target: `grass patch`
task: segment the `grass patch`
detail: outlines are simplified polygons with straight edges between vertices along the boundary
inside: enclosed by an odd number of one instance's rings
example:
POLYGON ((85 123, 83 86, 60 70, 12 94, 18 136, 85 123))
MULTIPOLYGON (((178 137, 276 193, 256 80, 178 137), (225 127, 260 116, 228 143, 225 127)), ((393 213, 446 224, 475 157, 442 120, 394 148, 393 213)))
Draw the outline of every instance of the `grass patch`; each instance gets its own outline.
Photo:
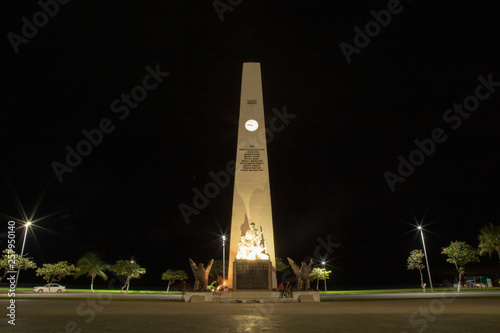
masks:
MULTIPOLYGON (((27 297, 17 298, 17 300, 56 300, 60 301, 71 300, 78 300, 89 301, 87 300, 94 298, 92 297, 86 297, 82 296, 80 297, 76 296, 72 297, 63 297, 65 298, 57 297, 46 296, 44 297, 27 297)), ((112 298, 108 301, 136 301, 159 302, 184 302, 184 300, 174 299, 154 299, 122 298, 112 298)), ((0 297, 0 300, 6 299, 10 299, 11 298, 5 297, 0 297)))
MULTIPOLYGON (((409 292, 422 293, 422 289, 418 288, 414 289, 385 289, 363 290, 345 290, 337 291, 333 290, 331 291, 327 291, 327 295, 342 294, 353 294, 376 293, 407 293, 409 292)), ((460 292, 484 291, 496 291, 500 290, 500 287, 493 287, 491 288, 462 288, 460 292)), ((434 288, 434 292, 455 292, 457 288, 434 288)), ((430 288, 427 288, 427 293, 430 293, 430 288)), ((325 295, 325 292, 320 292, 321 295, 325 295)))
MULTIPOLYGON (((128 294, 152 294, 178 295, 182 295, 185 293, 182 291, 169 291, 169 293, 168 294, 164 291, 144 290, 130 290, 129 289, 128 294)), ((125 291, 121 292, 121 290, 99 289, 94 289, 95 292, 108 293, 125 293, 125 291)), ((67 292, 74 293, 72 292, 89 293, 93 293, 88 289, 67 289, 67 292)))
MULTIPOLYGON (((404 300, 406 301, 410 300, 419 301, 438 299, 439 299, 443 298, 441 297, 435 296, 437 297, 415 298, 373 298, 351 299, 321 299, 320 302, 343 302, 356 301, 354 302, 363 301, 400 301, 404 300)), ((481 296, 461 297, 459 296, 454 299, 473 299, 496 298, 500 298, 500 296, 496 296, 492 295, 493 296, 481 296)))
MULTIPOLYGON (((184 291, 171 291, 170 290, 168 294, 164 291, 152 290, 129 290, 128 294, 156 294, 175 295, 184 295, 184 291)), ((75 289, 70 288, 66 289, 68 293, 86 293, 93 294, 89 289, 75 289)), ((117 293, 117 294, 121 293, 121 290, 99 289, 94 289, 94 293, 117 293)), ((16 288, 17 292, 23 291, 24 292, 32 292, 33 288, 16 288)), ((10 288, 0 288, 0 292, 8 292, 10 288)))

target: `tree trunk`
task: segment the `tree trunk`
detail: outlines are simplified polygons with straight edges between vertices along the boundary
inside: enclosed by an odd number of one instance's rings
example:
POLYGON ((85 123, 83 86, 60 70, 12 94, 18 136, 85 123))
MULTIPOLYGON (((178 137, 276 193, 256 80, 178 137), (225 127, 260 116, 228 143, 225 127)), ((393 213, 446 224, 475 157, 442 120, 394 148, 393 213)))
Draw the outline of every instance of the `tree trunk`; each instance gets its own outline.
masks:
POLYGON ((317 287, 316 289, 318 292, 319 288, 319 279, 317 279, 317 287))
POLYGON ((169 280, 166 292, 168 294, 171 281, 172 280, 169 280))
POLYGON ((95 275, 93 274, 92 273, 91 280, 91 292, 94 292, 93 285, 95 275))
POLYGON ((421 279, 421 287, 423 291, 424 292, 425 292, 423 278, 422 270, 419 270, 421 279))
POLYGON ((127 279, 126 286, 127 284, 126 293, 127 294, 128 294, 130 282, 130 276, 128 276, 127 279))
POLYGON ((458 287, 457 291, 460 292, 461 288, 461 278, 462 274, 460 271, 459 273, 458 287))
POLYGON ((127 276, 127 279, 125 283, 121 289, 121 292, 119 293, 123 293, 123 289, 127 288, 126 289, 126 293, 128 293, 128 288, 129 284, 130 276, 127 276))

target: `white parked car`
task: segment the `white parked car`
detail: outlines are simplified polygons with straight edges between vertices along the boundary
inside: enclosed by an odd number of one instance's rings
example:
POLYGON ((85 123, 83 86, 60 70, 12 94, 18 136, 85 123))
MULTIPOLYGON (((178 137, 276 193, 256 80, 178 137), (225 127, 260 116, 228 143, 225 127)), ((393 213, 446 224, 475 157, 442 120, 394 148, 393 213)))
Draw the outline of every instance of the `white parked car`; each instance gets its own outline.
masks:
MULTIPOLYGON (((66 290, 65 286, 61 286, 60 284, 52 283, 50 285, 50 292, 66 292, 66 290)), ((33 288, 33 292, 37 292, 40 293, 45 292, 49 292, 49 284, 47 284, 43 286, 37 286, 33 288)))
POLYGON ((473 287, 482 288, 486 288, 487 286, 485 284, 481 283, 474 283, 470 286, 473 287))

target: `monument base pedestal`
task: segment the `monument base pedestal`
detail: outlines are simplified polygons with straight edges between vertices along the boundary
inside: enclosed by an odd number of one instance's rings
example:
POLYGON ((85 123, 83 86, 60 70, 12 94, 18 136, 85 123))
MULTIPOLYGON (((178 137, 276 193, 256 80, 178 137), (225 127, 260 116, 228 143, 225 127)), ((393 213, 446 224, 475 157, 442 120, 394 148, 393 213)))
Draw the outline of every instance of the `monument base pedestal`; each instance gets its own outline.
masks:
POLYGON ((185 292, 184 299, 185 302, 189 302, 193 303, 198 302, 211 302, 213 297, 213 292, 185 292))
POLYGON ((318 291, 313 290, 310 290, 306 291, 296 291, 292 292, 292 297, 293 301, 304 302, 320 302, 320 292, 318 291))
POLYGON ((230 303, 281 303, 304 302, 320 302, 320 295, 319 291, 293 291, 291 297, 287 297, 279 298, 279 291, 249 291, 215 292, 186 292, 184 300, 191 303, 198 302, 230 303))
POLYGON ((233 266, 233 291, 250 290, 272 290, 272 265, 269 259, 257 259, 253 260, 241 259, 235 259, 233 266))
POLYGON ((294 302, 293 298, 279 298, 279 291, 233 291, 231 292, 186 292, 184 300, 191 303, 198 302, 230 303, 289 303, 294 302))

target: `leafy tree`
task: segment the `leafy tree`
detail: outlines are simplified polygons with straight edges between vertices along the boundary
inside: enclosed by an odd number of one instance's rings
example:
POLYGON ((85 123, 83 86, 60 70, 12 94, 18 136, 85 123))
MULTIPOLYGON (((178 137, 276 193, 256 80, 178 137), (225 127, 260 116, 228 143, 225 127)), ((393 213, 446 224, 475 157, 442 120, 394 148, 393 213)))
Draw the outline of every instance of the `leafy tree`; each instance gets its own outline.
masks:
POLYGON ((80 270, 72 264, 68 264, 67 261, 61 261, 54 264, 43 264, 43 267, 38 268, 36 272, 36 276, 41 276, 49 285, 49 293, 50 291, 50 283, 58 282, 65 277, 73 275, 80 270))
MULTIPOLYGON (((222 276, 223 274, 223 264, 222 260, 214 260, 214 262, 212 266, 210 271, 209 276, 210 277, 214 278, 220 275, 222 276)), ((225 260, 225 275, 227 278, 228 274, 228 260, 225 260)))
POLYGON ((86 274, 87 277, 91 277, 91 283, 90 287, 92 292, 94 292, 93 286, 95 277, 100 276, 105 282, 108 278, 105 271, 110 269, 111 265, 108 264, 101 260, 97 254, 92 252, 89 252, 79 259, 77 263, 77 267, 81 270, 75 275, 75 279, 81 276, 86 274))
POLYGON ((479 244, 479 250, 480 250, 479 254, 482 255, 488 254, 491 258, 492 253, 497 252, 500 261, 500 226, 494 226, 491 222, 490 224, 480 229, 480 235, 478 236, 479 244))
POLYGON ((22 257, 11 250, 5 248, 2 253, 2 257, 0 257, 0 269, 2 269, 2 274, 0 279, 0 283, 4 279, 8 271, 21 270, 33 269, 37 268, 36 264, 32 260, 32 258, 22 257), (13 270, 11 266, 13 263, 13 270))
POLYGON ((321 268, 317 267, 318 268, 313 268, 309 276, 309 280, 312 281, 316 280, 317 282, 317 286, 316 290, 320 289, 319 288, 319 281, 329 279, 329 275, 331 274, 331 270, 329 271, 328 272, 325 268, 321 268))
POLYGON ((411 251, 410 255, 407 260, 407 269, 410 270, 415 270, 415 269, 419 270, 421 279, 421 286, 423 290, 424 291, 425 291, 422 271, 425 267, 423 264, 424 252, 420 249, 416 249, 411 251))
POLYGON ((284 272, 289 266, 288 264, 284 263, 280 257, 277 257, 275 258, 276 262, 276 271, 279 272, 284 272))
POLYGON ((166 293, 168 294, 169 289, 170 285, 176 281, 180 281, 188 279, 188 276, 185 271, 181 270, 174 271, 169 269, 162 274, 162 280, 168 280, 168 285, 166 293))
POLYGON ((128 294, 130 283, 131 278, 140 278, 141 275, 146 273, 146 269, 139 266, 134 260, 129 261, 119 260, 111 267, 111 271, 114 271, 118 275, 126 276, 127 278, 125 283, 121 290, 121 293, 126 286, 126 293, 128 294))
POLYGON ((456 242, 451 242, 450 246, 442 249, 442 253, 448 256, 447 262, 454 264, 459 274, 458 288, 457 291, 460 292, 461 286, 461 280, 462 276, 465 272, 465 265, 471 262, 479 262, 478 254, 478 250, 469 245, 465 242, 454 241, 456 242))

